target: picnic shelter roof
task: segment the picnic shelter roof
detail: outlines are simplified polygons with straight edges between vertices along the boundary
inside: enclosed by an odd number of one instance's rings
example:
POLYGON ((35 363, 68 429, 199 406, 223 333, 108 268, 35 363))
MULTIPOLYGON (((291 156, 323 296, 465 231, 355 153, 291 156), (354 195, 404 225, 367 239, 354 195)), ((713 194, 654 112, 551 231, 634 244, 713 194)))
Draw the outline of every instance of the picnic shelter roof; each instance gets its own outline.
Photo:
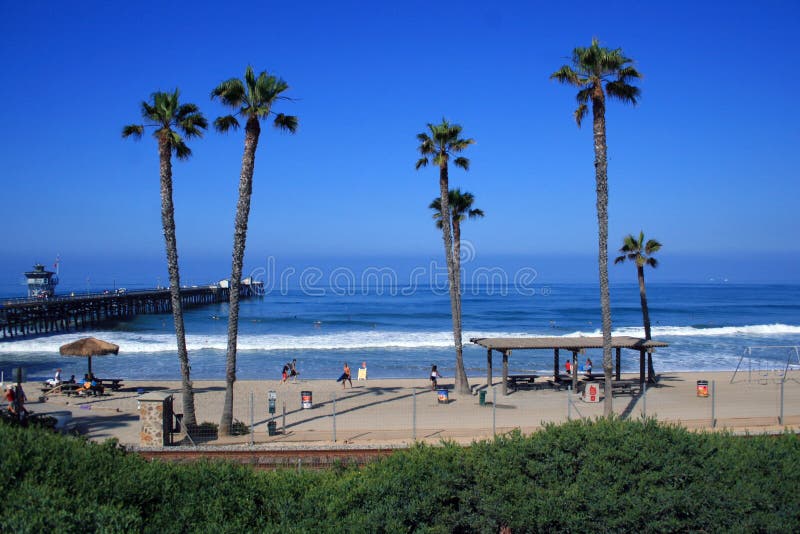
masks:
MULTIPOLYGON (((527 349, 553 349, 578 350, 603 347, 603 337, 583 337, 577 336, 575 337, 526 337, 504 338, 470 338, 471 342, 489 349, 501 351, 527 349)), ((612 348, 621 348, 639 350, 645 350, 655 348, 668 347, 667 343, 659 341, 627 336, 612 336, 612 348)))

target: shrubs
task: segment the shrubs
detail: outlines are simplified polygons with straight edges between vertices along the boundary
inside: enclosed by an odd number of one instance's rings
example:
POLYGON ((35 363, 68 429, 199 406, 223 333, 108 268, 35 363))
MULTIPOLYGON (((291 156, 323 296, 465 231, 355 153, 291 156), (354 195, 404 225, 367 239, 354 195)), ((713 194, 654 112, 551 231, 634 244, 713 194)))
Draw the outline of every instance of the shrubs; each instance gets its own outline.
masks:
POLYGON ((68 530, 79 517, 75 530, 144 531, 235 531, 457 531, 496 532, 507 525, 514 532, 538 531, 619 530, 663 531, 686 530, 794 531, 800 527, 800 502, 795 496, 800 483, 800 442, 795 435, 741 438, 723 434, 697 434, 651 421, 600 420, 552 426, 529 437, 513 433, 466 448, 446 443, 438 447, 419 445, 358 469, 346 466, 327 470, 258 472, 243 466, 224 463, 162 464, 123 452, 114 442, 99 445, 38 430, 0 425, 0 441, 4 445, 0 468, 9 486, 0 508, 0 531, 68 530))
POLYGON ((250 427, 242 421, 235 419, 231 426, 231 430, 230 434, 233 436, 245 435, 250 434, 250 427))
POLYGON ((216 440, 218 437, 218 425, 212 422, 203 422, 199 424, 186 424, 186 433, 195 441, 207 441, 216 440))

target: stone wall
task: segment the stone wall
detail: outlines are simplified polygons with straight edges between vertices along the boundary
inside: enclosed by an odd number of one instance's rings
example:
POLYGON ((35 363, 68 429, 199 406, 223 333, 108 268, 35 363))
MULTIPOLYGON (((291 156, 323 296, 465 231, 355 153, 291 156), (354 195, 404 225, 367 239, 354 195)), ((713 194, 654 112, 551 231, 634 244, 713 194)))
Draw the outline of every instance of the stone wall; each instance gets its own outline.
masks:
POLYGON ((140 424, 140 446, 145 447, 163 447, 169 443, 169 435, 164 433, 165 421, 165 416, 171 417, 171 409, 173 398, 171 394, 160 392, 153 392, 141 396, 138 400, 139 404, 140 424))

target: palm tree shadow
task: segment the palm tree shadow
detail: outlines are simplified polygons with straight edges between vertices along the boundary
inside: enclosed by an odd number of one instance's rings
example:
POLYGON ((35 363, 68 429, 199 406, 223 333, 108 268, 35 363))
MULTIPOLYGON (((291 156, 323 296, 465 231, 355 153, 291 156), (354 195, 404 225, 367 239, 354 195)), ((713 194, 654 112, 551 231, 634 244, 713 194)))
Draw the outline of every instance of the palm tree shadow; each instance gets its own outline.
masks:
MULTIPOLYGON (((353 407, 341 410, 336 409, 336 415, 339 416, 359 411, 370 407, 393 403, 414 396, 413 392, 385 399, 358 405, 353 407)), ((287 429, 311 422, 332 417, 332 413, 326 409, 324 413, 309 414, 307 409, 300 408, 286 413, 286 415, 299 414, 306 414, 309 416, 300 420, 287 424, 285 428, 287 429)), ((366 387, 354 395, 347 396, 346 399, 351 399, 370 394, 383 395, 389 392, 402 390, 406 388, 396 387, 379 388, 375 387, 366 387)), ((329 400, 314 404, 314 411, 333 405, 333 400, 329 400)), ((431 390, 422 389, 417 395, 417 397, 429 392, 431 390)), ((270 419, 268 418, 256 423, 257 424, 264 424, 270 419)), ((451 399, 450 403, 455 402, 455 399, 451 399)), ((338 399, 336 400, 343 400, 346 398, 338 399)))
POLYGON ((631 415, 638 402, 639 398, 643 395, 641 393, 634 395, 632 395, 630 400, 624 410, 621 412, 620 417, 622 419, 628 419, 631 415))

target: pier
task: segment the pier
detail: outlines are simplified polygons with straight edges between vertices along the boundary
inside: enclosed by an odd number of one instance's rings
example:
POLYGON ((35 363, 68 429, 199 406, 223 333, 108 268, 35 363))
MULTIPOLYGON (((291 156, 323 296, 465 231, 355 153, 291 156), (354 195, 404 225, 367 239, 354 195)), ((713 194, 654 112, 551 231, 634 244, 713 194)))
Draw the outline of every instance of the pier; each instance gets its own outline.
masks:
MULTIPOLYGON (((31 337, 55 333, 90 329, 111 321, 128 320, 139 314, 164 314, 172 312, 170 289, 159 288, 146 290, 105 292, 92 294, 37 298, 0 299, 0 327, 2 338, 31 337)), ((218 285, 183 287, 180 291, 181 303, 184 310, 204 305, 227 302, 229 298, 229 288, 218 285)), ((260 282, 247 280, 240 285, 240 298, 244 299, 262 294, 260 282)))

